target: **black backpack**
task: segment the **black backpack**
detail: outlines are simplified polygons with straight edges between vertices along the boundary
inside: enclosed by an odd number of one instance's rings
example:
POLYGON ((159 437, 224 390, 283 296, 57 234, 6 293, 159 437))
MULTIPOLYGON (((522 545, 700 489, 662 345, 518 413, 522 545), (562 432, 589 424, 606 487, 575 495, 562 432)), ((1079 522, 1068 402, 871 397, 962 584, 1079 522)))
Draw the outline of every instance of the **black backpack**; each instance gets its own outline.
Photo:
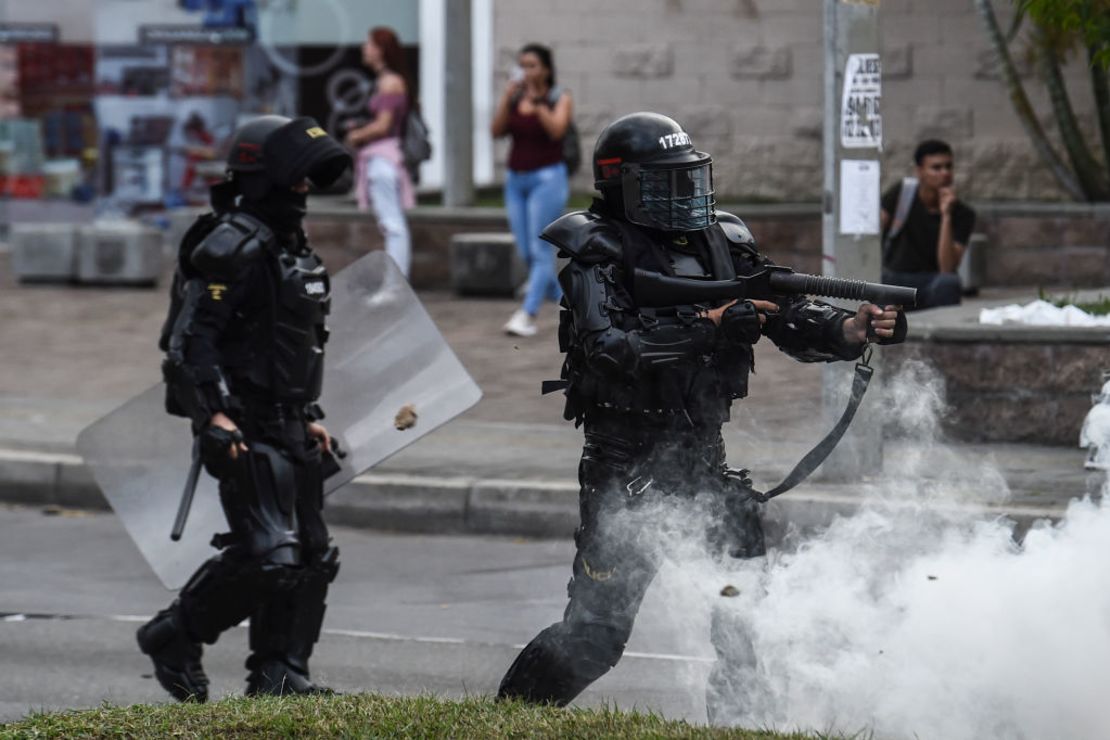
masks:
POLYGON ((404 164, 415 183, 418 179, 419 165, 432 157, 432 150, 429 129, 418 108, 414 106, 406 115, 401 138, 401 148, 404 164))
MULTIPOLYGON (((579 132, 572 118, 568 123, 563 139, 563 160, 567 168, 568 175, 574 175, 581 167, 581 149, 579 132)), ((562 93, 562 89, 557 86, 551 89, 548 94, 548 101, 554 107, 562 93)))

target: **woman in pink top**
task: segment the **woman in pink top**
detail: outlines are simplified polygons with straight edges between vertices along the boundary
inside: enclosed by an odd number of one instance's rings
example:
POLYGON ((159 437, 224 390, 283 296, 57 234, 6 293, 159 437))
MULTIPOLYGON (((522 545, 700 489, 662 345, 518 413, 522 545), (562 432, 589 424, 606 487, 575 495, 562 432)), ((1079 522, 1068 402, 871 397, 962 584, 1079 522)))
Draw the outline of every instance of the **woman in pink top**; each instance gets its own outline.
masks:
POLYGON ((394 31, 385 27, 376 27, 370 31, 362 49, 363 63, 375 72, 377 89, 369 101, 370 123, 348 131, 345 142, 358 150, 356 173, 356 193, 360 209, 372 206, 380 230, 385 240, 385 249, 408 278, 411 265, 411 244, 404 211, 413 207, 415 201, 412 180, 404 164, 401 148, 401 138, 406 117, 413 103, 404 53, 394 31))
POLYGON ((512 139, 505 188, 505 197, 510 225, 517 247, 529 269, 529 278, 522 307, 516 311, 504 327, 507 333, 519 336, 533 336, 536 332, 534 320, 544 300, 558 301, 562 294, 555 273, 555 248, 539 238, 544 228, 561 215, 566 205, 569 190, 567 169, 563 159, 563 140, 572 119, 572 102, 569 92, 556 87, 553 55, 547 47, 537 44, 527 44, 518 54, 519 73, 509 83, 502 95, 492 121, 491 130, 494 137, 508 135, 512 139))

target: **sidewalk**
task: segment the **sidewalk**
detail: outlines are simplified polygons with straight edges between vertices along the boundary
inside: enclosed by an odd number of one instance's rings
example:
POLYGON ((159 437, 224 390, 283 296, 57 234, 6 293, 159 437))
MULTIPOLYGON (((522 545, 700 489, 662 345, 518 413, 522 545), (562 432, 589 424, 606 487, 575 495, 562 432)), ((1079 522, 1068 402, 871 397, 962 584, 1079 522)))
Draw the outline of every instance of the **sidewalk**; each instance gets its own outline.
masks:
MULTIPOLYGON (((510 300, 460 299, 440 292, 420 296, 446 337, 486 395, 472 410, 392 457, 329 498, 329 520, 347 525, 429 532, 487 532, 531 536, 567 536, 577 520, 576 471, 582 432, 561 419, 562 395, 539 396, 540 381, 557 377, 561 361, 555 342, 556 310, 548 305, 539 319, 540 335, 528 340, 504 336, 499 329, 516 305, 510 300)), ((77 434, 85 426, 159 380, 160 355, 155 345, 166 307, 165 284, 154 290, 17 285, 9 271, 7 254, 0 254, 0 340, 5 354, 0 370, 0 501, 101 508, 105 505, 73 447, 77 434)), ((734 418, 725 433, 731 465, 752 468, 757 485, 773 486, 827 430, 820 413, 820 367, 793 362, 764 340, 758 345, 750 398, 734 406, 734 418)), ((1003 503, 968 505, 1006 513, 1022 521, 1060 514, 1070 499, 1085 494, 1090 485, 1079 448, 997 444, 932 448, 929 468, 944 476, 953 464, 971 469, 986 463, 997 465, 1013 495, 1003 503)), ((807 482, 769 508, 770 517, 812 524, 852 509, 859 501, 860 485, 807 482)), ((888 443, 884 473, 893 473, 913 451, 904 441, 888 443)), ((963 316, 975 310, 977 301, 961 309, 963 316)))

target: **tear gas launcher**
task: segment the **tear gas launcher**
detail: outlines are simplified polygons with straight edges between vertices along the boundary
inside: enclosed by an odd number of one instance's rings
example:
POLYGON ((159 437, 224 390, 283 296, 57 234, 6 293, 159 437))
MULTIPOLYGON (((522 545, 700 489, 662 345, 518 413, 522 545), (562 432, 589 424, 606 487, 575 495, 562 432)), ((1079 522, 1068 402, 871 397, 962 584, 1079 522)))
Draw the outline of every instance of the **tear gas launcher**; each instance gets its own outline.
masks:
MULTIPOLYGON (((796 273, 785 267, 770 266, 752 275, 717 281, 667 276, 640 269, 634 270, 633 287, 636 304, 646 309, 711 303, 724 300, 774 300, 776 296, 793 295, 811 295, 872 303, 880 306, 893 305, 906 307, 916 305, 916 289, 856 280, 796 273)), ((857 363, 849 402, 835 426, 795 467, 779 485, 765 492, 750 488, 752 499, 764 502, 791 489, 807 477, 826 459, 848 428, 863 397, 873 372, 869 363, 870 351, 868 347, 864 352, 862 362, 857 363)))
POLYGON ((707 303, 725 300, 773 300, 776 295, 809 295, 872 303, 879 306, 894 305, 909 307, 916 305, 916 289, 912 288, 850 279, 796 273, 788 267, 770 266, 757 273, 728 280, 708 280, 667 276, 638 268, 634 272, 634 292, 637 305, 647 308, 655 308, 707 303))

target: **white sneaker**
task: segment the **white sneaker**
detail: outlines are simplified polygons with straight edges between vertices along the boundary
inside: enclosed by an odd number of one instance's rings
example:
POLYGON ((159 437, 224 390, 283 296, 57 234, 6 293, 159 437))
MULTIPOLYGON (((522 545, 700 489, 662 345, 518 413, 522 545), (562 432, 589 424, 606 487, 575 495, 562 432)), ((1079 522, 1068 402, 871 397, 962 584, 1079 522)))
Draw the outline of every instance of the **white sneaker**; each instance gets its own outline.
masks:
POLYGON ((529 337, 533 336, 538 332, 533 318, 526 313, 523 309, 518 309, 504 326, 503 329, 508 334, 523 337, 529 337))

